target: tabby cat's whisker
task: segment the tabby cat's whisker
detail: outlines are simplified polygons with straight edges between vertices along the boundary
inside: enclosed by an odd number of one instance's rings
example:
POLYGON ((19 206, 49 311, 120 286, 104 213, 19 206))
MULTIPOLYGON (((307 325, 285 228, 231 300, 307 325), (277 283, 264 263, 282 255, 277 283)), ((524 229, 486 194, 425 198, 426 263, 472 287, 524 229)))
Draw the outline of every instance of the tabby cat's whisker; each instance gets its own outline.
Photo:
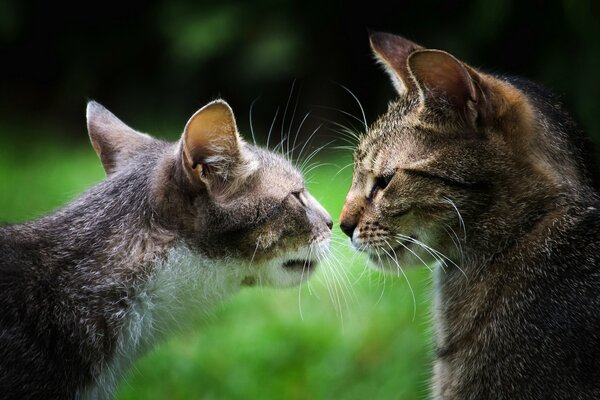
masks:
MULTIPOLYGON (((415 252, 398 240, 396 240, 396 244, 397 243, 403 247, 403 248, 411 253, 431 272, 433 272, 433 271, 429 265, 415 252)), ((387 243, 389 247, 389 243, 386 240, 386 245, 387 243)), ((434 256, 435 259, 437 260, 438 259, 434 256)))
MULTIPOLYGON (((376 305, 380 303, 384 295, 386 287, 387 281, 386 276, 387 274, 383 273, 385 274, 379 274, 379 279, 383 278, 383 284, 381 293, 376 303, 376 305)), ((379 253, 377 253, 378 261, 379 266, 381 270, 385 269, 385 266, 383 262, 379 253)))
POLYGON ((462 216, 457 206, 456 205, 450 198, 444 197, 444 198, 447 203, 451 205, 458 215, 459 223, 463 231, 463 240, 466 240, 466 227, 462 216))
POLYGON ((441 259, 442 258, 443 258, 455 266, 462 274, 466 279, 468 277, 467 276, 463 270, 458 264, 448 257, 439 251, 435 249, 434 249, 420 241, 416 239, 402 235, 407 240, 417 244, 429 251, 431 251, 436 254, 440 257, 439 261, 440 261, 445 265, 447 266, 447 263, 441 259))
POLYGON ((413 317, 412 321, 414 322, 416 315, 416 299, 414 291, 410 282, 407 275, 404 270, 400 265, 399 261, 398 261, 396 252, 387 240, 384 240, 385 244, 390 248, 394 255, 393 257, 384 248, 380 248, 396 263, 398 269, 403 275, 409 287, 412 296, 413 302, 413 317))
POLYGON ((335 107, 319 105, 313 105, 314 107, 322 109, 335 111, 345 115, 355 120, 362 125, 364 124, 363 120, 362 120, 351 113, 335 107))
POLYGON ((353 166, 355 164, 352 162, 338 170, 332 179, 332 180, 336 178, 341 172, 348 168, 353 166))
POLYGON ((302 157, 306 148, 306 147, 311 141, 314 136, 322 126, 323 125, 318 125, 312 132, 304 143, 298 155, 298 159, 302 165, 304 162, 302 159, 302 157))
POLYGON ((342 286, 341 288, 347 308, 349 307, 348 301, 346 297, 346 293, 349 296, 351 301, 356 300, 354 291, 352 287, 349 282, 350 280, 348 276, 345 268, 338 268, 339 264, 334 264, 332 259, 328 260, 328 261, 333 273, 337 275, 342 286))
POLYGON ((450 226, 446 224, 444 224, 444 229, 449 236, 458 252, 460 256, 460 261, 461 265, 464 265, 464 259, 465 261, 462 245, 460 239, 454 229, 450 226), (452 232, 452 236, 449 231, 448 233, 448 228, 452 232))

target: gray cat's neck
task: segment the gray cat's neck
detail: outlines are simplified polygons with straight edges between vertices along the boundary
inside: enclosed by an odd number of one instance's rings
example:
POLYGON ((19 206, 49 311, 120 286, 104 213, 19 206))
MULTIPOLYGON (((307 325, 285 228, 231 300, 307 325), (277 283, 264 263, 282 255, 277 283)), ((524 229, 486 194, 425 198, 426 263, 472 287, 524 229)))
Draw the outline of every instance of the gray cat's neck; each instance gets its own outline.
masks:
POLYGON ((230 268, 227 261, 216 263, 195 253, 183 244, 177 244, 168 250, 163 260, 153 267, 148 279, 132 288, 133 294, 128 300, 129 305, 122 317, 122 323, 119 331, 115 353, 111 360, 103 366, 94 383, 83 395, 84 399, 111 398, 118 382, 136 358, 143 354, 169 335, 187 328, 212 311, 225 297, 238 291, 243 277, 235 274, 223 274, 222 269, 230 268))

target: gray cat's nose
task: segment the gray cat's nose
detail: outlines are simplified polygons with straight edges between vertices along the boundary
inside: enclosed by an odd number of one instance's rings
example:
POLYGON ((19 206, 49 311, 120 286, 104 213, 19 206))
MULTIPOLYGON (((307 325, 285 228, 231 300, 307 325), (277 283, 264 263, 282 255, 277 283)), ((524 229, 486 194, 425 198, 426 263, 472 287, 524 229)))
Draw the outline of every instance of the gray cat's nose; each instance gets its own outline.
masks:
POLYGON ((326 219, 326 224, 329 229, 332 230, 333 226, 333 222, 331 218, 332 217, 327 216, 326 219))

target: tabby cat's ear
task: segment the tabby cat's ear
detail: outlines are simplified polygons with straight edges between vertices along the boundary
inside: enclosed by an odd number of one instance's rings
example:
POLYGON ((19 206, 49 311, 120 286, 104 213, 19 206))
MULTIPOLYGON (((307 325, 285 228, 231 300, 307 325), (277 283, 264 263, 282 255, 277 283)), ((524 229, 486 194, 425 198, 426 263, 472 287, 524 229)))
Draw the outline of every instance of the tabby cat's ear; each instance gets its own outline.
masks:
POLYGON ((482 110, 482 81, 477 73, 450 54, 440 50, 417 50, 408 57, 408 66, 423 95, 425 102, 431 102, 443 105, 448 104, 453 107, 468 121, 474 123, 482 110))
POLYGON ((407 62, 408 58, 413 52, 422 48, 421 46, 403 37, 387 33, 379 32, 373 32, 369 37, 371 47, 376 57, 384 66, 386 71, 391 78, 393 84, 400 96, 408 90, 416 89, 415 84, 411 77, 407 62))
POLYGON ((138 132, 129 127, 104 107, 95 101, 90 101, 87 105, 86 113, 88 133, 93 147, 101 160, 105 171, 107 175, 112 174, 128 161, 144 145, 152 142, 153 139, 147 135, 138 132))
POLYGON ((233 112, 229 105, 223 100, 215 100, 199 110, 190 118, 185 127, 181 143, 182 149, 184 166, 193 176, 205 181, 216 175, 226 180, 235 176, 237 171, 244 160, 242 152, 242 142, 239 136, 235 119, 233 112))

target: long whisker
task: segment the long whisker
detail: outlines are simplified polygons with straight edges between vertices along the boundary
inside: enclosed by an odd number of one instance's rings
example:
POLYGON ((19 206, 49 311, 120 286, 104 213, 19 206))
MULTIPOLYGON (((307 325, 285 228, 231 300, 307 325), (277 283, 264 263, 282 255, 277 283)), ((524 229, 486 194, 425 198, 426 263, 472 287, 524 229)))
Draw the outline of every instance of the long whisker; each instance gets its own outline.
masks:
MULTIPOLYGON (((415 252, 401 242, 397 240, 396 239, 396 243, 397 243, 403 247, 403 248, 411 253, 431 272, 433 272, 433 271, 429 265, 415 252)), ((437 259, 435 256, 433 257, 436 259, 437 259)))
POLYGON ((466 240, 466 229, 464 221, 462 216, 457 206, 456 205, 450 198, 444 197, 445 201, 453 207, 457 214, 458 215, 459 223, 463 231, 463 240, 466 240))
POLYGON ((287 113, 291 99, 292 96, 294 92, 294 89, 296 81, 295 78, 292 83, 292 84, 288 98, 285 106, 281 124, 280 136, 281 140, 282 148, 282 154, 283 152, 283 144, 285 140, 285 135, 284 130, 287 113))
POLYGON ((403 235, 399 235, 402 237, 407 240, 417 244, 424 248, 433 252, 439 256, 440 257, 446 260, 452 264, 467 278, 467 276, 463 270, 458 264, 448 257, 439 251, 434 249, 420 241, 411 237, 410 237, 403 235))
POLYGON ((279 106, 276 110, 275 115, 270 126, 267 137, 266 148, 269 149, 270 140, 273 128, 277 119, 279 111, 279 106))
POLYGON ((249 121, 252 139, 255 146, 257 144, 253 127, 253 121, 252 114, 253 108, 255 104, 260 98, 261 97, 257 97, 257 98, 253 100, 250 106, 249 111, 249 121))
POLYGON ((414 321, 416 317, 416 299, 414 291, 406 273, 405 273, 403 268, 401 267, 396 254, 393 248, 386 239, 385 241, 384 241, 386 244, 394 254, 393 258, 390 253, 384 248, 380 248, 396 263, 398 269, 403 275, 409 287, 412 296, 413 302, 413 317, 412 321, 415 322, 414 321))
POLYGON ((350 89, 345 86, 341 84, 338 84, 344 89, 354 98, 358 105, 360 109, 363 119, 363 121, 365 129, 368 129, 368 125, 366 119, 366 117, 363 106, 358 98, 350 89))

